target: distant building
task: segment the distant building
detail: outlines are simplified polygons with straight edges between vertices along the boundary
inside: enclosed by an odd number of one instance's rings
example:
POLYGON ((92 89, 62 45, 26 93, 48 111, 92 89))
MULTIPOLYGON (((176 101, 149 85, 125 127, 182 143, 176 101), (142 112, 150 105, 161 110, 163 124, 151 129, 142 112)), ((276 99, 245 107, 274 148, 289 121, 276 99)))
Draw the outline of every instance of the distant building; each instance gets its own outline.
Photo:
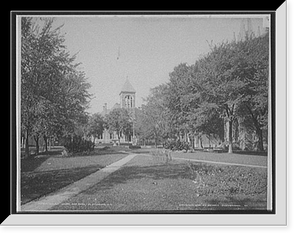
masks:
MULTIPOLYGON (((120 98, 120 103, 115 103, 113 107, 110 109, 107 108, 107 103, 105 103, 103 107, 103 111, 100 113, 103 117, 113 110, 117 108, 124 108, 128 110, 134 119, 135 113, 135 103, 136 95, 135 97, 136 92, 132 85, 131 84, 127 78, 119 94, 120 98)), ((97 143, 111 143, 118 139, 118 138, 115 132, 109 132, 108 130, 104 130, 103 134, 99 137, 101 138, 94 141, 97 143)), ((133 132, 133 137, 129 136, 122 135, 120 139, 120 143, 133 143, 133 140, 135 137, 133 132)))
POLYGON ((248 37, 258 37, 268 33, 270 26, 270 20, 268 16, 267 16, 262 19, 262 27, 258 26, 257 29, 253 29, 252 19, 250 18, 246 18, 241 21, 239 33, 238 33, 236 38, 236 35, 234 31, 234 40, 243 41, 248 37))

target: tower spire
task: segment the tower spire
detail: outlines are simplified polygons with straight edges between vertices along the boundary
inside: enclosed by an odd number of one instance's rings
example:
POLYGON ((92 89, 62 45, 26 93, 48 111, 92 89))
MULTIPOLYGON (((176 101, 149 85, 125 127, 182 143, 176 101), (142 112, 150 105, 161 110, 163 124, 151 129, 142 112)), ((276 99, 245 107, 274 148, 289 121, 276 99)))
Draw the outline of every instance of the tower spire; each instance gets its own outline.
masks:
POLYGON ((135 89, 133 87, 128 79, 128 75, 126 78, 126 80, 121 90, 120 94, 123 93, 136 93, 135 89))

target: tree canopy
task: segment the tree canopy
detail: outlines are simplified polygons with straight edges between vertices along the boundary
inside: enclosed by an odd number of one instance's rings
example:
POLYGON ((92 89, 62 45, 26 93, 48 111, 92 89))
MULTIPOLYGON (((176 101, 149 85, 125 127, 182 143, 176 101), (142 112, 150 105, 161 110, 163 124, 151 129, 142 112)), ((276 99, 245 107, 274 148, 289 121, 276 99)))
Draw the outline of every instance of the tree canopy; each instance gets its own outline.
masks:
POLYGON ((34 19, 29 17, 21 17, 21 124, 22 134, 25 138, 26 150, 27 156, 29 152, 28 139, 31 135, 35 139, 38 153, 38 140, 42 135, 46 142, 48 137, 55 137, 74 133, 76 126, 87 120, 87 114, 85 111, 88 105, 90 94, 87 92, 90 86, 83 71, 78 70, 78 63, 75 63, 76 55, 71 56, 64 44, 65 38, 60 32, 60 27, 53 29, 53 18, 34 19))
POLYGON ((116 132, 118 139, 119 141, 121 136, 122 135, 132 135, 133 120, 129 113, 126 109, 122 108, 116 108, 109 112, 105 117, 106 127, 111 133, 116 132))
POLYGON ((150 132, 155 135, 155 125, 159 125, 160 119, 156 116, 155 112, 159 112, 158 116, 162 116, 164 124, 170 126, 157 131, 163 133, 169 137, 173 134, 179 137, 184 134, 192 136, 198 134, 215 135, 224 141, 225 136, 224 127, 228 125, 227 142, 230 152, 232 152, 233 134, 233 126, 236 121, 240 122, 244 127, 253 129, 258 138, 258 150, 263 150, 263 140, 262 131, 267 129, 268 125, 268 108, 269 36, 266 34, 259 37, 247 36, 245 40, 238 41, 226 42, 216 45, 211 45, 210 52, 198 59, 193 65, 189 65, 182 63, 175 67, 173 71, 169 74, 169 82, 153 89, 142 110, 145 114, 150 116, 144 120, 150 132))

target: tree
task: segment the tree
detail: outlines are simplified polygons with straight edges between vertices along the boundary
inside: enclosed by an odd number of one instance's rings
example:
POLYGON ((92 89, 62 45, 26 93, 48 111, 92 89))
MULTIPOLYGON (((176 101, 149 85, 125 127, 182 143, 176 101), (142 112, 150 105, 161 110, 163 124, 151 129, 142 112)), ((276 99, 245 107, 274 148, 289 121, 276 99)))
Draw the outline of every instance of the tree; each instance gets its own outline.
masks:
POLYGON ((150 90, 150 94, 145 100, 145 104, 141 106, 140 112, 137 116, 137 126, 140 126, 141 131, 144 139, 149 139, 154 140, 156 147, 159 142, 173 136, 172 135, 172 131, 170 122, 170 112, 166 104, 167 103, 166 99, 168 88, 167 84, 162 84, 150 90))
POLYGON ((129 113, 126 109, 122 108, 118 108, 114 109, 105 116, 106 127, 111 133, 115 132, 117 135, 119 143, 120 143, 120 139, 121 135, 130 135, 132 132, 132 118, 131 118, 129 113))
MULTIPOLYGON (((182 63, 175 67, 173 71, 169 74, 169 81, 164 87, 163 93, 158 97, 151 92, 151 94, 146 105, 145 112, 152 112, 143 120, 147 122, 147 128, 152 125, 149 119, 153 118, 154 123, 159 120, 154 117, 155 113, 150 111, 154 109, 158 109, 157 105, 164 106, 160 109, 165 112, 164 118, 171 127, 168 128, 169 132, 175 132, 178 138, 182 137, 191 139, 198 134, 202 134, 218 136, 220 139, 224 139, 224 123, 226 128, 226 138, 228 146, 228 152, 232 154, 233 140, 233 135, 236 122, 240 122, 249 128, 251 126, 255 131, 259 140, 258 145, 258 150, 263 150, 263 131, 267 130, 268 122, 268 48, 269 42, 268 35, 256 38, 251 35, 247 35, 243 41, 224 42, 218 45, 211 45, 211 51, 206 55, 198 59, 195 64, 190 66, 182 63), (162 99, 156 106, 157 99, 162 99)), ((155 129, 153 126, 152 131, 155 135, 155 129)))
POLYGON ((177 66, 174 69, 169 75, 170 78, 168 83, 168 87, 165 98, 167 106, 170 112, 170 117, 172 126, 176 129, 177 139, 181 135, 185 135, 192 134, 193 136, 195 130, 191 121, 191 111, 195 108, 198 101, 197 97, 194 96, 195 90, 192 84, 192 68, 184 63, 182 63, 177 66))
POLYGON ((247 90, 247 86, 246 77, 249 72, 245 70, 245 65, 240 51, 235 42, 228 43, 226 42, 219 45, 212 46, 211 51, 202 59, 196 62, 196 71, 199 71, 198 78, 200 75, 200 80, 202 87, 201 92, 205 94, 204 100, 202 101, 206 108, 208 108, 207 112, 218 112, 215 117, 220 118, 220 115, 224 120, 227 127, 228 125, 228 152, 232 154, 233 130, 233 124, 239 116, 238 111, 239 108, 247 90))
POLYGON ((264 150, 263 145, 263 131, 266 131, 268 127, 268 99, 269 77, 269 35, 265 33, 265 35, 240 43, 239 46, 240 51, 244 53, 244 58, 247 65, 247 70, 251 72, 248 76, 247 80, 248 88, 242 101, 241 110, 240 110, 245 119, 250 119, 255 130, 258 140, 257 150, 262 151, 264 150))
POLYGON ((145 144, 151 137, 151 129, 147 126, 149 126, 147 122, 147 115, 145 112, 145 105, 142 105, 142 106, 136 109, 135 112, 135 120, 134 127, 135 135, 138 137, 139 141, 144 143, 145 144))
POLYGON ((193 147, 194 145, 193 139, 197 135, 205 134, 209 136, 214 135, 219 135, 221 139, 223 136, 223 129, 221 129, 222 123, 217 126, 217 123, 220 123, 220 118, 216 116, 218 106, 214 103, 209 101, 209 94, 207 94, 205 86, 206 82, 206 67, 207 62, 206 59, 201 59, 193 65, 189 66, 185 64, 180 64, 174 68, 174 71, 170 73, 170 83, 168 81, 167 104, 172 116, 172 125, 175 125, 177 130, 177 139, 183 134, 186 141, 189 137, 193 147))
POLYGON ((105 124, 104 118, 99 113, 95 113, 97 114, 93 114, 89 119, 88 128, 88 134, 94 137, 94 143, 96 138, 100 138, 103 133, 105 124))
POLYGON ((90 84, 86 82, 85 74, 80 71, 73 70, 73 71, 66 75, 60 83, 59 95, 57 98, 58 105, 57 110, 58 114, 60 117, 60 122, 62 125, 64 135, 75 134, 76 132, 76 127, 79 125, 86 124, 87 122, 88 116, 85 110, 88 106, 90 95, 88 91, 90 84))
POLYGON ((38 139, 42 136, 42 134, 47 146, 47 138, 59 134, 75 126, 77 121, 87 116, 84 110, 87 106, 89 95, 87 91, 89 87, 83 72, 77 70, 78 64, 74 64, 75 56, 70 56, 64 44, 64 37, 60 33, 60 28, 52 29, 53 19, 49 18, 34 21, 33 18, 22 17, 21 22, 21 128, 25 137, 25 155, 29 156, 29 149, 28 140, 29 136, 33 136, 36 142, 36 152, 39 151, 38 139))
POLYGON ((207 56, 200 60, 198 65, 198 69, 202 78, 201 83, 204 89, 201 91, 206 93, 206 98, 204 102, 208 102, 212 109, 217 109, 225 121, 228 127, 228 135, 229 153, 232 152, 233 128, 233 123, 238 119, 251 118, 259 139, 259 144, 258 148, 262 151, 262 130, 267 124, 267 117, 268 81, 268 36, 254 38, 250 36, 244 40, 238 42, 224 43, 213 46, 207 56))

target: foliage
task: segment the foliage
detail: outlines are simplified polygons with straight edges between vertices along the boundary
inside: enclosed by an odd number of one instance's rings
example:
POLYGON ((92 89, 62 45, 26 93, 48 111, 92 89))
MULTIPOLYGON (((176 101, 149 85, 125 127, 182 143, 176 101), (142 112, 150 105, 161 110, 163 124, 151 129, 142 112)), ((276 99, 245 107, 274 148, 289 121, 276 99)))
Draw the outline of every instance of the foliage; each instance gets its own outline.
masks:
POLYGON ((91 86, 86 82, 86 78, 83 72, 78 70, 78 64, 75 64, 75 55, 71 57, 64 44, 65 38, 60 32, 60 27, 53 29, 53 18, 48 18, 40 19, 36 18, 22 17, 21 20, 21 129, 26 141, 26 153, 28 157, 29 151, 28 138, 33 135, 36 140, 38 150, 38 137, 43 136, 46 142, 48 137, 61 137, 61 136, 75 133, 77 127, 85 121, 87 116, 85 112, 90 95, 87 90, 91 86))
POLYGON ((211 101, 217 104, 219 109, 223 111, 223 116, 229 125, 229 143, 232 144, 232 123, 237 119, 251 119, 253 125, 259 138, 259 150, 263 150, 262 144, 263 140, 262 135, 262 129, 267 126, 268 104, 268 67, 269 63, 268 58, 269 53, 268 49, 269 41, 268 35, 255 38, 247 38, 246 40, 224 44, 214 47, 208 56, 212 73, 212 76, 208 84, 207 92, 210 94, 211 101))
POLYGON ((193 93, 195 93, 195 89, 193 87, 191 83, 191 68, 185 64, 182 63, 177 66, 174 69, 170 74, 170 80, 167 85, 167 89, 166 103, 170 111, 171 117, 171 122, 173 126, 178 130, 177 137, 178 137, 180 133, 192 132, 196 131, 192 120, 190 120, 192 116, 191 113, 192 109, 195 108, 199 100, 197 97, 192 97, 193 93))
POLYGON ((92 135, 94 138, 100 138, 104 130, 105 124, 104 118, 99 113, 95 113, 97 114, 93 114, 89 119, 88 126, 88 135, 92 135))
POLYGON ((160 142, 169 137, 171 137, 171 129, 170 116, 169 111, 165 103, 166 102, 165 98, 167 89, 166 85, 160 85, 150 90, 151 91, 150 95, 145 99, 146 104, 142 105, 142 107, 136 111, 136 116, 135 131, 141 140, 154 140, 156 146, 160 142))
POLYGON ((105 116, 106 128, 111 132, 116 132, 119 140, 121 136, 121 134, 127 135, 130 135, 132 132, 132 125, 133 120, 129 113, 126 109, 122 108, 118 108, 114 109, 105 116))
POLYGON ((233 144, 234 122, 239 121, 244 128, 252 128, 256 133, 259 140, 258 149, 263 151, 263 131, 267 129, 268 115, 268 70, 269 64, 268 59, 269 55, 268 48, 269 40, 268 35, 255 38, 249 35, 244 41, 224 42, 218 45, 211 45, 211 51, 197 60, 194 65, 180 64, 170 73, 169 82, 165 85, 165 89, 163 98, 165 102, 164 104, 169 116, 168 120, 173 129, 177 139, 182 138, 183 135, 189 136, 205 134, 209 137, 214 135, 221 139, 227 140, 228 146, 228 152, 232 152, 233 144), (224 124, 228 124, 228 138, 224 139, 224 124))
POLYGON ((68 140, 64 145, 65 149, 66 149, 68 154, 80 153, 87 152, 87 153, 93 151, 94 149, 95 144, 92 141, 86 140, 79 136, 74 136, 73 138, 68 140))
POLYGON ((268 125, 268 98, 269 76, 269 38, 268 34, 261 37, 256 38, 251 41, 245 46, 240 46, 243 47, 247 50, 246 54, 245 59, 249 68, 251 68, 253 72, 252 77, 248 81, 248 91, 243 100, 240 107, 241 114, 245 116, 243 123, 247 126, 250 122, 251 126, 250 127, 254 129, 259 140, 258 143, 258 150, 263 151, 263 132, 267 131, 268 125))
POLYGON ((188 151, 190 148, 189 144, 187 142, 176 140, 178 141, 172 140, 168 141, 166 141, 164 145, 165 150, 166 149, 169 149, 173 151, 175 151, 179 150, 179 151, 183 150, 188 151))

